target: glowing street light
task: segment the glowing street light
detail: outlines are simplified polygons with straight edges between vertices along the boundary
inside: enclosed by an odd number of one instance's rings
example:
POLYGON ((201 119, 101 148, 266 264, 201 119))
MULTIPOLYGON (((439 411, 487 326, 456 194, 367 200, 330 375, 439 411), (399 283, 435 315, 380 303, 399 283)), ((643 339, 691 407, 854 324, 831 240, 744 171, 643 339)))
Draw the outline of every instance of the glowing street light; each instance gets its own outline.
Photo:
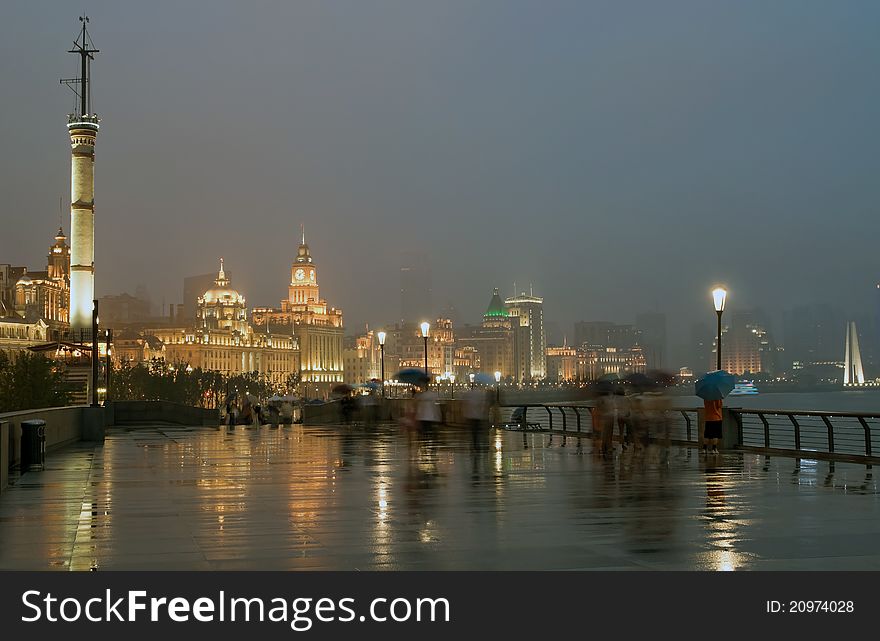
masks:
POLYGON ((429 376, 428 363, 428 340, 430 327, 430 323, 426 322, 422 322, 420 326, 424 343, 424 367, 426 376, 429 376))
POLYGON ((722 315, 725 307, 727 295, 727 290, 720 286, 713 289, 712 294, 714 307, 717 315, 717 330, 716 345, 717 369, 722 370, 721 344, 722 336, 722 315))
POLYGON ((500 405, 500 391, 501 371, 495 371, 494 375, 496 383, 496 404, 500 405))
POLYGON ((380 367, 382 390, 382 397, 385 398, 385 372, 384 359, 385 341, 387 335, 385 331, 379 331, 377 335, 380 347, 380 355, 381 353, 380 362, 381 363, 380 367))

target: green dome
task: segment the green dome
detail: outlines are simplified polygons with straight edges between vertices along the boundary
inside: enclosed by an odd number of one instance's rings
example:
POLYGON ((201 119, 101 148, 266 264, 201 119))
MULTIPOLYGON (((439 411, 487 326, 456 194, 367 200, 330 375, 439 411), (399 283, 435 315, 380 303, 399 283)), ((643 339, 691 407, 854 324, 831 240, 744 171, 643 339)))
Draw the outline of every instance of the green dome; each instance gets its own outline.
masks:
POLYGON ((504 307, 503 301, 500 297, 498 288, 495 288, 488 307, 484 316, 487 318, 506 318, 508 315, 504 307))

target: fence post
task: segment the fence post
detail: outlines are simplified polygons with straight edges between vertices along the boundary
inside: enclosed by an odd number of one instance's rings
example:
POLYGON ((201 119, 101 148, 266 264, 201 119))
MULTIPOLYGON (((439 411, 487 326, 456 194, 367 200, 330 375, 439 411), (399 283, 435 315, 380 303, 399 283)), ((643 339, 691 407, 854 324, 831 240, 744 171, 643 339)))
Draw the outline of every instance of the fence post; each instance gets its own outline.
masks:
POLYGON ((788 418, 789 418, 794 427, 795 447, 796 450, 800 451, 801 447, 800 438, 800 428, 799 424, 795 418, 793 414, 788 414, 788 418))
POLYGON ((722 407, 722 436, 720 444, 721 449, 735 449, 741 442, 739 424, 735 411, 726 407, 722 407))
POLYGON ((764 428, 764 447, 769 449, 770 445, 770 429, 769 424, 763 412, 758 414, 758 415, 763 424, 764 428))
POLYGON ((857 417, 864 430, 865 436, 865 448, 867 456, 872 456, 872 448, 870 428, 864 417, 857 417))
POLYGON ((833 426, 828 416, 822 415, 823 422, 824 422, 827 428, 828 438, 828 442, 829 452, 834 453, 834 447, 833 426))

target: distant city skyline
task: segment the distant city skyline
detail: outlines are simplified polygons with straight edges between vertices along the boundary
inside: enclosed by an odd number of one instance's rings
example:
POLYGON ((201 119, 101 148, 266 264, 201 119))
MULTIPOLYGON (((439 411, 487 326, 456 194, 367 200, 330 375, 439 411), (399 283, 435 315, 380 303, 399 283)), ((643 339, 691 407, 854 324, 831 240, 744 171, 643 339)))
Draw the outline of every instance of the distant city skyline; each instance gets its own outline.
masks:
MULTIPOLYGON (((711 319, 708 291, 717 280, 729 285, 731 310, 764 308, 779 332, 782 311, 804 304, 829 304, 850 320, 877 317, 876 222, 880 92, 872 70, 880 48, 875 32, 880 6, 745 2, 723 7, 688 2, 642 3, 639 11, 603 3, 533 5, 501 3, 419 5, 339 3, 252 8, 219 1, 212 12, 174 5, 124 6, 104 1, 90 3, 91 33, 102 55, 94 64, 93 105, 103 121, 96 159, 95 289, 98 297, 147 286, 155 302, 179 303, 181 278, 210 271, 219 255, 235 257, 236 282, 254 305, 276 305, 304 221, 314 246, 322 248, 322 290, 345 310, 348 328, 388 323, 399 313, 399 253, 412 250, 429 256, 433 303, 452 301, 463 322, 477 322, 493 286, 508 296, 513 281, 545 298, 545 318, 566 333, 577 320, 634 323, 639 313, 666 313, 671 366, 676 362, 693 323, 711 319), (234 39, 250 45, 234 56, 219 44, 234 39)), ((8 61, 27 51, 28 63, 4 66, 1 80, 16 91, 15 116, 0 123, 5 142, 18 152, 2 161, 7 212, 0 262, 39 267, 46 242, 57 228, 59 195, 65 212, 69 203, 69 141, 64 127, 71 99, 57 79, 72 75, 68 50, 79 14, 62 3, 33 2, 7 7, 6 19, 17 26, 0 45, 8 61)))

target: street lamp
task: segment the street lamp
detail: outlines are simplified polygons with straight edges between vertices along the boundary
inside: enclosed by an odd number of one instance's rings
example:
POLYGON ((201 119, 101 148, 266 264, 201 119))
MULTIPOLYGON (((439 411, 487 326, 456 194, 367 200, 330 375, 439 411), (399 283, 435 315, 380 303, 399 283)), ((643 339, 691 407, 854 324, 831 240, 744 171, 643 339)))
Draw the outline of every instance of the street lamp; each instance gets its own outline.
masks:
POLYGON ((474 387, 474 385, 475 373, 471 372, 469 375, 470 387, 472 390, 474 387))
POLYGON ((422 322, 420 326, 424 343, 424 365, 425 373, 429 378, 428 361, 428 338, 429 336, 430 324, 426 321, 422 322))
POLYGON ((455 379, 456 377, 454 373, 450 373, 448 377, 450 381, 451 387, 451 399, 454 399, 454 387, 455 379))
POLYGON ((712 294, 714 306, 717 316, 717 336, 716 343, 717 371, 722 369, 721 347, 722 333, 722 316, 726 302, 727 292, 725 288, 719 286, 712 290, 712 294))
POLYGON ((385 396, 385 378, 384 355, 385 342, 387 334, 383 331, 379 331, 377 335, 380 347, 380 371, 381 375, 382 395, 383 399, 385 396))
POLYGON ((500 388, 501 372, 496 370, 494 374, 496 383, 496 404, 500 405, 500 388))

